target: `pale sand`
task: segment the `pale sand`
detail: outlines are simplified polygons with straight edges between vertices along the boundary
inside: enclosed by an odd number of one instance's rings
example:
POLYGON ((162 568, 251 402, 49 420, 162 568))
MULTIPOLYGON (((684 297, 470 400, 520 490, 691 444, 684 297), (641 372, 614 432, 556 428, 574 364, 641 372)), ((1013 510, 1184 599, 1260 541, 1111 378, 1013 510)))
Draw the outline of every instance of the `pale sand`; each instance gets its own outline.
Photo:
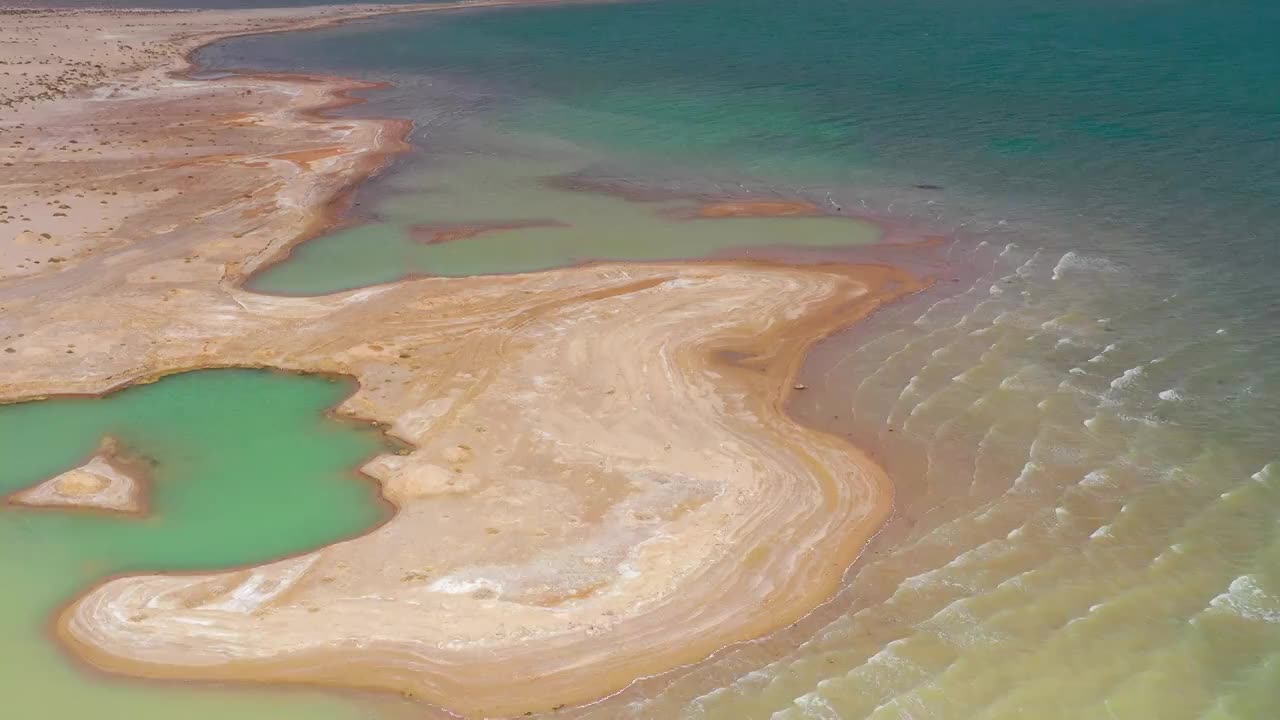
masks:
POLYGON ((119 456, 116 442, 110 438, 104 438, 95 454, 86 463, 29 488, 10 494, 8 502, 19 505, 58 508, 73 507, 125 514, 143 514, 147 507, 146 486, 138 463, 132 463, 119 456))
MULTIPOLYGON (((317 27, 338 21, 381 14, 547 2, 556 0, 471 0, 437 5, 363 5, 218 11, 92 10, 0 9, 0 188, 0 279, 55 270, 73 258, 137 241, 142 230, 125 226, 145 215, 158 199, 188 191, 192 183, 163 184, 142 159, 157 161, 209 155, 208 132, 198 132, 180 106, 167 107, 165 122, 132 114, 100 115, 85 123, 78 110, 84 103, 62 100, 90 92, 99 100, 154 96, 157 86, 184 86, 167 76, 188 66, 184 54, 217 38, 275 30, 317 27), (64 164, 62 173, 32 172, 32 165, 64 164)), ((248 84, 241 92, 258 92, 248 84)))
MULTIPOLYGON (((178 52, 218 35, 316 22, 306 11, 85 15, 124 38, 145 37, 169 49, 143 70, 114 76, 87 96, 44 101, 20 116, 27 129, 6 128, 1 147, 22 132, 37 149, 5 151, 23 161, 3 175, 5 196, 29 198, 54 183, 75 224, 54 238, 5 245, 0 270, 0 401, 104 390, 202 366, 259 366, 352 375, 361 385, 339 412, 386 423, 412 450, 376 458, 364 467, 399 512, 368 535, 280 562, 236 572, 118 577, 95 588, 60 613, 57 633, 80 657, 106 670, 152 677, 299 682, 400 691, 469 715, 517 714, 598 699, 638 678, 698 660, 728 644, 767 633, 802 616, 834 592, 842 574, 889 511, 890 487, 879 467, 843 440, 801 427, 782 412, 799 363, 810 344, 916 285, 907 275, 885 268, 791 267, 741 263, 603 264, 516 276, 415 280, 315 298, 271 297, 241 290, 243 278, 328 222, 330 201, 402 147, 403 123, 314 117, 359 83, 330 79, 242 77, 196 82, 165 75, 183 64, 178 52), (46 244, 64 259, 51 264, 46 244)), ((7 22, 0 38, 24 34, 7 22)))

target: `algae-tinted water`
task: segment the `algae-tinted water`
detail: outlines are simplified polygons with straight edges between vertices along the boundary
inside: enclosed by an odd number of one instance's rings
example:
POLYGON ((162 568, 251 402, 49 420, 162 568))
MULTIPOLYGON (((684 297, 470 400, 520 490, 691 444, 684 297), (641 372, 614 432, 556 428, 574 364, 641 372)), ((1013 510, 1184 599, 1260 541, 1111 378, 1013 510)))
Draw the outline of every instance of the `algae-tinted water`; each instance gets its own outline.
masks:
POLYGON ((116 573, 207 570, 260 562, 318 547, 372 527, 383 515, 374 487, 354 472, 363 459, 384 448, 380 436, 371 428, 328 418, 324 413, 352 390, 350 383, 248 370, 207 370, 183 374, 97 398, 59 398, 0 407, 0 494, 24 488, 83 463, 106 434, 153 464, 149 517, 134 518, 70 510, 0 505, 0 564, 6 588, 0 597, 0 681, 8 717, 168 717, 209 718, 356 717, 354 707, 310 693, 231 692, 157 684, 139 685, 86 673, 64 657, 49 635, 51 613, 97 582, 116 573))

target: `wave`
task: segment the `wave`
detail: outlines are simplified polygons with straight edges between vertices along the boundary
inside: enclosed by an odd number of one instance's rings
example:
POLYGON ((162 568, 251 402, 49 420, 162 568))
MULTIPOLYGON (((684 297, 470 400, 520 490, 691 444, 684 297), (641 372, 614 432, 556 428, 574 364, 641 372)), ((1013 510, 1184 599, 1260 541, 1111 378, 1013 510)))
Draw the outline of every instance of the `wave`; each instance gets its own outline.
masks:
POLYGON ((1052 270, 1051 280, 1060 280, 1066 272, 1118 272, 1120 268, 1113 263, 1103 258, 1081 255, 1072 250, 1062 255, 1052 270))
POLYGON ((1243 575, 1234 579, 1230 584, 1227 591, 1213 598, 1209 604, 1209 608, 1224 612, 1228 612, 1244 619, 1280 624, 1280 599, 1268 593, 1261 588, 1256 577, 1252 575, 1243 575))

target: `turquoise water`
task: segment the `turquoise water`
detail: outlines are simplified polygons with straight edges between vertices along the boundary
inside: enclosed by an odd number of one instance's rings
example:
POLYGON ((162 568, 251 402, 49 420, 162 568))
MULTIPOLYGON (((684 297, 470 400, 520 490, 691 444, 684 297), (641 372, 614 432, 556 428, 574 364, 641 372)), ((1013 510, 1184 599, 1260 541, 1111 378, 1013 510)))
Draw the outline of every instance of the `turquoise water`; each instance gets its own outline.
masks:
POLYGON ((883 193, 917 184, 943 185, 945 191, 921 197, 970 210, 1017 210, 1040 221, 1085 215, 1091 224, 1143 231, 1142 239, 1187 248, 1204 237, 1257 236, 1280 188, 1276 135, 1280 120, 1280 59, 1270 46, 1280 7, 1261 0, 1208 4, 1177 0, 1137 2, 1002 0, 876 2, 852 0, 785 3, 774 0, 669 1, 481 11, 382 20, 318 33, 239 40, 208 50, 204 62, 358 73, 402 80, 402 89, 380 97, 383 107, 425 119, 424 136, 438 131, 441 111, 424 100, 480 114, 488 122, 643 155, 647 162, 696 170, 703 164, 773 182, 872 184, 883 193))

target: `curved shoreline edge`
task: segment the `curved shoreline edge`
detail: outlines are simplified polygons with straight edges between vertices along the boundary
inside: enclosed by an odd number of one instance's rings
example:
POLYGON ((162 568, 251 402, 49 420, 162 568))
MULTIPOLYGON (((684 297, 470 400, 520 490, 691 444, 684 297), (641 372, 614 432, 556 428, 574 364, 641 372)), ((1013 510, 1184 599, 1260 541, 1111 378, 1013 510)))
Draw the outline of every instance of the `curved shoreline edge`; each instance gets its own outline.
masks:
MULTIPOLYGON (((383 422, 414 451, 377 457, 364 466, 399 513, 366 535, 266 565, 218 573, 117 577, 90 590, 59 615, 57 633, 82 658, 104 670, 148 677, 304 683, 398 691, 465 714, 518 714, 595 700, 639 678, 682 665, 794 621, 833 594, 845 570, 890 511, 891 485, 881 469, 854 446, 791 421, 783 405, 809 345, 920 285, 906 273, 886 267, 813 266, 800 268, 749 262, 603 263, 523 275, 415 280, 311 298, 264 296, 239 287, 251 272, 332 222, 333 202, 404 144, 395 121, 327 118, 319 113, 366 84, 331 79, 236 76, 215 81, 173 79, 153 68, 144 92, 119 81, 113 91, 52 102, 44 132, 55 140, 89 128, 132 151, 109 162, 113 187, 147 184, 109 237, 88 235, 76 256, 35 272, 7 272, 0 286, 0 329, 13 350, 0 355, 0 403, 69 392, 92 393, 196 368, 234 365, 350 375, 360 386, 337 412, 383 422), (171 138, 179 109, 184 136, 209 136, 195 153, 171 138)), ((56 141, 34 155, 22 178, 64 177, 78 160, 56 141)), ((103 163, 85 166, 87 183, 103 184, 103 163)))

